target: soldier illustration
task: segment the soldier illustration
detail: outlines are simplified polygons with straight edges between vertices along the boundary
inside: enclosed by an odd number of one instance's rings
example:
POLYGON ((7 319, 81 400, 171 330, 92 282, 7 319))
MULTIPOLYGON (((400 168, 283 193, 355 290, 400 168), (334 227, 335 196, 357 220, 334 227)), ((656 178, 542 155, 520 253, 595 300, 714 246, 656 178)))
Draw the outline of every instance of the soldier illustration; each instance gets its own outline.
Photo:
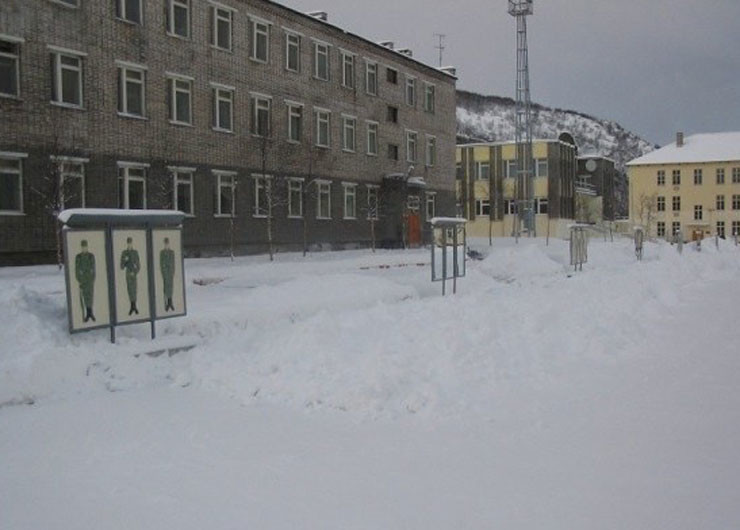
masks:
POLYGON ((93 311, 94 295, 94 286, 96 273, 95 256, 89 252, 87 240, 82 240, 80 245, 82 251, 75 256, 75 276, 79 286, 81 309, 82 307, 83 322, 96 321, 93 311))
POLYGON ((138 251, 133 248, 133 241, 131 237, 127 237, 127 248, 121 253, 120 268, 125 271, 125 276, 130 304, 129 316, 133 314, 139 314, 137 306, 137 277, 141 268, 139 255, 138 251))
POLYGON ((176 311, 172 301, 175 269, 175 252, 169 246, 169 238, 165 237, 163 241, 164 247, 160 252, 160 269, 163 281, 163 290, 165 301, 165 311, 176 311))

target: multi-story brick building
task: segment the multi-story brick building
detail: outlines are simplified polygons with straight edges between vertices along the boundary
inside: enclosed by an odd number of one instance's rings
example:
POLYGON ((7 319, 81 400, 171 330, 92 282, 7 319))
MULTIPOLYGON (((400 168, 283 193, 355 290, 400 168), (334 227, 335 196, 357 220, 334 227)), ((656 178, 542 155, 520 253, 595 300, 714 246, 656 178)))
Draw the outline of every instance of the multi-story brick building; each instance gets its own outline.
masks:
POLYGON ((420 240, 427 216, 454 213, 455 77, 448 71, 429 67, 413 59, 407 51, 371 42, 330 24, 321 16, 309 16, 268 0, 2 0, 0 10, 0 263, 48 260, 56 246, 53 211, 70 206, 179 209, 188 214, 184 229, 185 246, 192 254, 220 252, 229 247, 233 235, 238 252, 263 251, 267 242, 267 217, 270 212, 277 245, 300 246, 306 233, 309 244, 339 247, 367 244, 371 237, 370 218, 377 217, 378 242, 390 245, 420 240))
POLYGON ((646 227, 649 235, 670 238, 678 234, 685 240, 696 240, 714 234, 724 237, 730 235, 740 235, 740 132, 728 132, 690 135, 684 138, 683 133, 678 133, 675 142, 627 163, 630 187, 630 219, 633 224, 639 224, 646 227))
MULTIPOLYGON (((457 183, 458 213, 471 221, 468 225, 468 234, 474 237, 507 237, 512 235, 514 224, 516 203, 515 198, 516 146, 513 142, 460 144, 457 149, 457 183)), ((577 148, 572 135, 563 132, 557 140, 534 140, 533 145, 534 171, 534 187, 536 230, 537 236, 554 235, 564 235, 568 224, 573 222, 575 210, 575 181, 577 165, 577 148)))

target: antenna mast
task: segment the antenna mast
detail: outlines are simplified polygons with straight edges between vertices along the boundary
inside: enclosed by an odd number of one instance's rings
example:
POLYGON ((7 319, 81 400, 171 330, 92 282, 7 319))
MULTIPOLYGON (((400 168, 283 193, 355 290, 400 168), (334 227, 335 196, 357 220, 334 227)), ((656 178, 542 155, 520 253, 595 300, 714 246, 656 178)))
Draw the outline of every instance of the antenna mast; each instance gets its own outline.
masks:
POLYGON ((527 32, 527 16, 533 15, 533 0, 508 0, 508 13, 515 17, 517 22, 517 69, 516 92, 516 168, 515 191, 516 209, 512 235, 518 239, 523 230, 531 237, 536 236, 534 204, 534 177, 532 151, 532 124, 527 32))
POLYGON ((446 36, 445 34, 435 33, 434 36, 438 38, 438 45, 434 47, 439 50, 439 67, 441 68, 443 65, 443 51, 445 50, 444 41, 444 40, 446 36))

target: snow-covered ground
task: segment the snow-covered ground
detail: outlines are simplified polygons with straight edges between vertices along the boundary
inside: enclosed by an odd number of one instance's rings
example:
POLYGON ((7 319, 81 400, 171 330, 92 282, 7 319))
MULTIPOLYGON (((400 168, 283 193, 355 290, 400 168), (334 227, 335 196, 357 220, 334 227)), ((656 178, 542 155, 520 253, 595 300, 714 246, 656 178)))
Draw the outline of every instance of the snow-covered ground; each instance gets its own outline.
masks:
POLYGON ((474 246, 487 257, 469 263, 468 277, 458 282, 458 295, 441 298, 441 285, 429 282, 429 251, 355 252, 279 256, 274 264, 262 257, 187 261, 189 317, 158 323, 158 340, 150 342, 148 325, 120 328, 118 345, 109 345, 107 331, 68 336, 63 275, 52 267, 0 269, 0 529, 174 528, 345 529, 553 528, 558 529, 730 529, 740 527, 740 363, 737 316, 740 293, 740 250, 729 242, 705 243, 700 253, 687 244, 682 255, 668 244, 647 243, 643 262, 636 262, 631 242, 592 240, 584 272, 573 274, 568 267, 567 242, 495 240, 493 249, 481 242, 474 246), (166 350, 193 347, 170 356, 166 350))

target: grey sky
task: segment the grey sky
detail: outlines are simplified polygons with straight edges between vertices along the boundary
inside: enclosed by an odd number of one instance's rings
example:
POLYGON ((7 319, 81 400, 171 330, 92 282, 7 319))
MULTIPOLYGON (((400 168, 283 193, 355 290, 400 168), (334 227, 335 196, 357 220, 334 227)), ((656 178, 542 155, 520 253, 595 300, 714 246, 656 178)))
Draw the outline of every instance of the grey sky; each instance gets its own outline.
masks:
MULTIPOLYGON (((659 145, 672 141, 677 129, 687 133, 740 130, 740 0, 535 0, 535 15, 530 18, 530 57, 533 100, 547 105, 577 110, 616 121, 659 145)), ((373 40, 390 40, 413 49, 416 57, 435 66, 437 62, 434 33, 447 33, 444 64, 458 66, 458 88, 512 97, 515 77, 515 21, 507 13, 507 0, 372 0, 278 0, 301 11, 328 10, 330 21, 373 40)))

